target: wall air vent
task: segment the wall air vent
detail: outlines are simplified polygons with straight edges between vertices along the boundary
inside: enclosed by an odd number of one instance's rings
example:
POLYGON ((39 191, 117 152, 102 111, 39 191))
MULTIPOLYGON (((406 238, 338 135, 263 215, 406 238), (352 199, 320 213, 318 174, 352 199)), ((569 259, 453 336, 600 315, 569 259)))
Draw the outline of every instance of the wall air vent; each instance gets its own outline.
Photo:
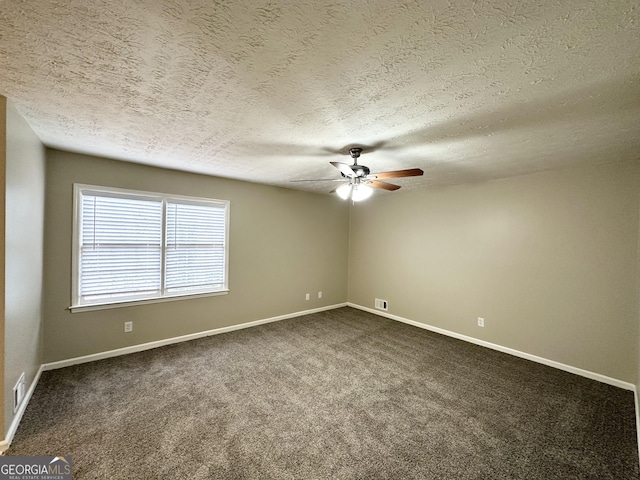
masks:
POLYGON ((387 311, 388 309, 388 302, 385 300, 380 299, 376 298, 375 301, 375 308, 381 310, 387 311))
POLYGON ((24 398, 25 392, 25 373, 23 372, 20 377, 13 389, 13 412, 15 413, 18 409, 24 398))

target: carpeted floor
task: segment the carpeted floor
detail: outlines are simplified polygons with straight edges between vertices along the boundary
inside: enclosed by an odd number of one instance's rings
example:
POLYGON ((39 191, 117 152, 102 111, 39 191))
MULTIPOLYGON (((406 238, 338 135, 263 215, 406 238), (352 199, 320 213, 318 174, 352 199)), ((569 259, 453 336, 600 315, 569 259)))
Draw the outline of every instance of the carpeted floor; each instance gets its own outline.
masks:
POLYGON ((638 466, 633 393, 350 308, 343 308, 106 360, 43 373, 7 455, 72 455, 75 479, 449 479, 454 480, 477 479, 638 479, 638 466))

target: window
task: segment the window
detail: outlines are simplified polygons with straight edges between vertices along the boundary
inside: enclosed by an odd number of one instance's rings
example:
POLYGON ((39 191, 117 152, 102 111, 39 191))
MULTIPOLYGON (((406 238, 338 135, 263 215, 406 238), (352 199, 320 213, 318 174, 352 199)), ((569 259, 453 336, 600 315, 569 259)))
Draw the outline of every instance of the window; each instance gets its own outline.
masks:
POLYGON ((83 308, 143 301, 154 301, 190 295, 227 293, 227 246, 229 201, 224 201, 82 185, 74 185, 75 214, 74 218, 73 287, 72 310, 83 308))

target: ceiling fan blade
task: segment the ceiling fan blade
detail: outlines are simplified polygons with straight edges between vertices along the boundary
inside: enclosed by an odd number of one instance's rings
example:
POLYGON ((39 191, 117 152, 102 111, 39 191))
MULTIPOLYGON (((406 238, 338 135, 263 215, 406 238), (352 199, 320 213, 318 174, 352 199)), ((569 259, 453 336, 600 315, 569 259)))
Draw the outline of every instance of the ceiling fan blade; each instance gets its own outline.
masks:
POLYGON ((367 182, 367 184, 373 187, 383 189, 390 191, 394 191, 400 189, 401 187, 397 185, 375 180, 372 180, 367 182))
POLYGON ((291 183, 298 182, 316 182, 320 181, 335 182, 341 182, 345 179, 341 178, 339 179, 308 179, 294 180, 290 180, 291 183))
POLYGON ((405 177, 418 176, 422 176, 424 172, 418 168, 412 168, 414 169, 399 170, 372 174, 369 176, 377 179, 400 178, 405 177))
POLYGON ((340 162, 330 162, 333 166, 337 168, 341 173, 347 177, 355 177, 355 173, 351 168, 350 166, 344 163, 340 162))

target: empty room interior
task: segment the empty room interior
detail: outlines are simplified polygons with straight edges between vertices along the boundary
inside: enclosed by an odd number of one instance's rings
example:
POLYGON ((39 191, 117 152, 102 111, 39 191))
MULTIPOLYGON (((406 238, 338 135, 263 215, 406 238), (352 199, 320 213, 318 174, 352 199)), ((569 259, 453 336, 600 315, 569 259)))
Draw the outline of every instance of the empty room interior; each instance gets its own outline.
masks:
POLYGON ((65 456, 76 478, 219 478, 638 479, 638 389, 640 385, 640 7, 636 0, 420 2, 369 0, 353 1, 13 0, 0 10, 0 226, 0 289, 3 456, 65 456))

